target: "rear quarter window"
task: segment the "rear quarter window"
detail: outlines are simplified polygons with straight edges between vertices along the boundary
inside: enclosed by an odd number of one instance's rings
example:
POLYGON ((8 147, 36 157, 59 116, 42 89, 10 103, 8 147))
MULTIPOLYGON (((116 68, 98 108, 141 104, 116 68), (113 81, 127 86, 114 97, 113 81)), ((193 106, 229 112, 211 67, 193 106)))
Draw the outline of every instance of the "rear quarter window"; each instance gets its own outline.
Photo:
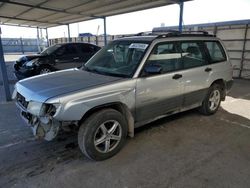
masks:
POLYGON ((210 63, 214 63, 226 61, 227 60, 225 52, 222 46, 219 41, 206 41, 208 42, 204 42, 209 54, 210 58, 210 63))

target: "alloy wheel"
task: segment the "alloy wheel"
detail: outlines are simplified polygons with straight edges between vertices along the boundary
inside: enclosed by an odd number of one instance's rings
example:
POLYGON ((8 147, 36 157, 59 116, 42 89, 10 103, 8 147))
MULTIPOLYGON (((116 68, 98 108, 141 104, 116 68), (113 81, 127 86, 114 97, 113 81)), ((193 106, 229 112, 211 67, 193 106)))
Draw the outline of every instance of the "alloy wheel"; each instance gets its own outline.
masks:
POLYGON ((108 120, 99 126, 96 131, 94 137, 94 143, 96 150, 97 150, 102 153, 107 153, 115 149, 118 145, 121 139, 122 135, 122 130, 121 126, 119 122, 115 120, 108 120))
POLYGON ((216 110, 218 107, 220 103, 221 97, 220 91, 218 90, 213 90, 215 91, 211 92, 209 99, 209 109, 212 111, 216 110))
POLYGON ((40 74, 43 74, 51 72, 51 70, 47 68, 43 68, 42 70, 41 68, 40 74))

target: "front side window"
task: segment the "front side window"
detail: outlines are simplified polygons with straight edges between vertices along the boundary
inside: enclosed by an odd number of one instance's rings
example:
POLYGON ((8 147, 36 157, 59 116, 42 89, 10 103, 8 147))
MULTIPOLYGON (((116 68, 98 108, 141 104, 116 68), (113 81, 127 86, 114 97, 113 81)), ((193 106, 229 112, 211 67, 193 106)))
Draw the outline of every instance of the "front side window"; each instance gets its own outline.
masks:
POLYGON ((103 48, 92 58, 85 64, 84 69, 88 71, 95 72, 101 74, 122 77, 132 77, 137 68, 141 61, 148 47, 149 43, 148 41, 141 41, 137 42, 133 41, 114 41, 109 44, 103 48))
POLYGON ((60 48, 62 45, 61 44, 58 44, 51 46, 46 49, 40 53, 42 54, 40 55, 50 55, 60 48))
POLYGON ((204 52, 200 43, 198 42, 186 41, 188 42, 181 42, 180 48, 181 46, 182 56, 183 68, 185 69, 197 67, 202 66, 206 64, 206 61, 204 52))
POLYGON ((226 56, 224 51, 221 45, 218 41, 208 41, 210 42, 205 42, 205 44, 209 53, 210 57, 210 59, 211 63, 222 62, 222 61, 226 61, 226 56))
POLYGON ((179 70, 182 68, 181 61, 181 54, 178 50, 177 45, 177 43, 173 42, 168 42, 164 43, 160 43, 155 46, 150 55, 146 63, 146 66, 156 66, 161 68, 161 73, 165 73, 172 72, 178 70, 179 70))

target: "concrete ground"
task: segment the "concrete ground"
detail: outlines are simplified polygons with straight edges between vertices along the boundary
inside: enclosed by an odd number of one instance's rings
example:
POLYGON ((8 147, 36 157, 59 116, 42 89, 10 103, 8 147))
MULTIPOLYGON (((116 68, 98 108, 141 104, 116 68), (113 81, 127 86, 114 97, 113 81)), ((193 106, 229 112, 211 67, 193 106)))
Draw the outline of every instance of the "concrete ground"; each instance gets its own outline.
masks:
POLYGON ((0 187, 63 187, 121 187, 125 188, 136 187, 171 187, 175 188, 179 187, 192 188, 198 187, 225 188, 233 187, 242 188, 250 188, 250 182, 250 81, 242 80, 236 80, 232 90, 228 98, 216 114, 212 116, 202 116, 195 110, 190 111, 162 119, 137 130, 134 139, 129 138, 124 148, 113 158, 100 162, 93 162, 83 156, 77 146, 76 133, 63 133, 54 141, 50 142, 34 140, 30 130, 19 118, 14 103, 0 103, 0 187))

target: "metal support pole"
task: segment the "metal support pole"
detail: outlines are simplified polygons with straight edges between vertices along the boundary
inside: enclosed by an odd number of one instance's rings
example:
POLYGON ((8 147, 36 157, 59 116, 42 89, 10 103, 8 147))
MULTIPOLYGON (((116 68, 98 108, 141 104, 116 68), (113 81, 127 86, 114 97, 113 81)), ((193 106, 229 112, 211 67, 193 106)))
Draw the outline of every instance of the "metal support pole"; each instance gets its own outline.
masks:
POLYGON ((20 38, 20 45, 22 54, 24 54, 23 41, 21 36, 20 38))
POLYGON ((104 25, 104 45, 107 45, 107 38, 106 25, 106 17, 103 17, 104 25))
POLYGON ((40 37, 42 40, 43 36, 42 29, 40 27, 40 37))
POLYGON ((242 72, 244 68, 245 54, 247 37, 248 29, 248 24, 246 24, 245 29, 244 36, 244 40, 243 44, 242 53, 240 65, 240 69, 239 78, 242 78, 242 72))
POLYGON ((6 101, 11 101, 11 96, 8 82, 8 78, 7 74, 6 65, 5 63, 3 50, 1 36, 1 26, 0 29, 0 64, 1 70, 2 80, 4 88, 5 97, 6 101))
POLYGON ((45 46, 44 47, 43 39, 43 35, 41 27, 40 30, 40 37, 41 41, 40 46, 40 50, 43 51, 45 46))
POLYGON ((184 5, 183 0, 180 0, 179 6, 180 6, 179 22, 179 32, 182 32, 183 27, 182 22, 183 24, 183 11, 184 5))
POLYGON ((70 35, 70 28, 69 24, 67 24, 68 34, 68 42, 71 42, 70 38, 71 40, 70 35))
POLYGON ((49 40, 48 33, 48 29, 46 27, 46 37, 47 43, 47 47, 49 47, 49 40))
POLYGON ((96 36, 96 45, 98 45, 98 36, 96 36))
POLYGON ((39 28, 37 26, 37 41, 38 53, 40 53, 41 52, 40 45, 39 30, 39 28))

